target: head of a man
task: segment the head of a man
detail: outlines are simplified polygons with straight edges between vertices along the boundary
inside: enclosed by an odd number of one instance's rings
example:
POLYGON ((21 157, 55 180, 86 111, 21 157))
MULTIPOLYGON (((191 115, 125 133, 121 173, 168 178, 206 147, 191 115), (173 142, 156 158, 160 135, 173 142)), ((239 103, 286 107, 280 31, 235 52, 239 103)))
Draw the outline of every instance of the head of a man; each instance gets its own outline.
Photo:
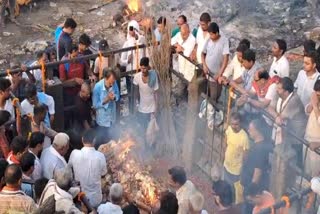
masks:
POLYGON ((2 189, 2 188, 5 184, 5 178, 4 180, 5 171, 8 165, 9 165, 7 161, 4 159, 0 159, 0 189, 2 189))
POLYGON ((211 15, 210 17, 209 13, 202 13, 200 17, 200 26, 203 31, 206 32, 208 31, 209 25, 211 22, 211 15))
POLYGON ((213 22, 209 25, 208 30, 210 37, 210 39, 213 41, 217 41, 220 37, 220 30, 218 24, 214 22, 213 22))
POLYGON ((11 87, 11 83, 9 79, 4 78, 0 78, 0 100, 8 100, 10 97, 11 87))
POLYGON ((36 85, 31 83, 28 83, 25 87, 25 94, 26 98, 31 105, 36 105, 38 104, 37 89, 36 85))
POLYGON ((105 51, 109 49, 109 45, 107 41, 108 40, 102 39, 104 40, 100 40, 99 43, 99 51, 105 51))
POLYGON ((303 63, 304 71, 308 74, 306 75, 316 72, 318 60, 318 55, 316 51, 311 51, 307 53, 306 53, 304 57, 304 65, 303 63))
POLYGON ((294 89, 294 85, 292 80, 288 77, 283 77, 285 78, 280 79, 279 83, 277 85, 277 92, 279 96, 282 100, 285 100, 292 92, 293 94, 294 89))
POLYGON ((310 52, 313 51, 317 50, 316 49, 316 45, 315 41, 311 40, 306 40, 303 44, 304 49, 303 51, 304 55, 305 55, 310 52))
POLYGON ((190 29, 188 24, 183 24, 181 27, 181 36, 184 42, 185 41, 189 38, 190 33, 190 29))
POLYGON ((89 84, 85 82, 81 85, 80 96, 80 98, 85 101, 86 101, 90 98, 91 94, 91 89, 89 84))
POLYGON ((95 136, 96 134, 94 130, 92 129, 90 129, 86 131, 85 132, 82 137, 82 141, 84 145, 85 146, 94 147, 95 141, 95 136))
POLYGON ((239 45, 246 45, 248 50, 249 48, 250 50, 251 44, 251 43, 248 39, 244 38, 246 39, 242 39, 239 43, 239 45))
POLYGON ((36 201, 37 202, 39 201, 43 192, 43 191, 45 188, 48 182, 48 179, 46 178, 41 178, 37 180, 36 180, 34 184, 34 189, 36 201))
POLYGON ((236 50, 237 52, 236 51, 238 61, 242 64, 243 60, 243 55, 246 50, 248 50, 248 49, 247 45, 243 44, 239 44, 239 45, 236 50))
POLYGON ((241 115, 237 112, 233 112, 230 117, 230 126, 235 133, 239 133, 241 130, 242 129, 241 124, 241 115))
POLYGON ((263 193, 263 189, 260 188, 258 184, 253 183, 248 187, 248 191, 247 195, 248 194, 247 198, 249 202, 250 202, 254 205, 258 206, 262 204, 263 204, 263 196, 262 198, 263 193))
POLYGON ((33 132, 30 137, 29 142, 29 149, 33 149, 31 150, 37 154, 40 154, 43 149, 43 145, 45 137, 45 135, 41 132, 37 131, 39 132, 33 132))
POLYGON ((77 24, 74 19, 70 18, 67 18, 64 24, 63 31, 71 35, 72 34, 74 33, 75 29, 77 26, 77 24))
POLYGON ((249 135, 252 140, 257 143, 261 142, 262 141, 267 138, 268 138, 268 126, 264 119, 262 118, 257 118, 259 119, 252 120, 249 125, 248 130, 249 135))
POLYGON ((119 205, 121 203, 123 195, 123 188, 121 184, 119 183, 115 183, 110 187, 110 191, 109 193, 110 199, 113 204, 117 204, 119 205))
POLYGON ((110 87, 112 87, 116 80, 116 75, 112 69, 110 68, 105 68, 103 71, 104 75, 105 85, 106 86, 109 88, 110 87))
POLYGON ((72 187, 73 181, 73 174, 71 168, 67 167, 63 168, 57 168, 54 170, 54 174, 53 176, 56 183, 58 187, 65 191, 67 191, 72 187))
POLYGON ((19 165, 15 164, 12 164, 8 166, 5 171, 5 180, 6 186, 10 187, 19 188, 21 187, 22 179, 22 171, 19 165))
POLYGON ((79 43, 78 48, 81 53, 83 52, 90 47, 91 43, 91 41, 90 37, 86 34, 85 33, 83 34, 79 37, 79 43))
POLYGON ((46 52, 44 51, 38 51, 36 54, 37 60, 40 64, 45 63, 48 61, 48 56, 46 52))
POLYGON ((320 98, 320 80, 317 80, 314 85, 314 90, 319 100, 320 98))
POLYGON ((184 15, 180 15, 177 20, 177 24, 179 28, 184 24, 188 23, 187 22, 187 17, 184 15))
POLYGON ((178 205, 178 201, 175 194, 169 191, 164 191, 166 192, 162 192, 160 196, 160 211, 163 211, 160 213, 177 213, 178 211, 179 206, 178 205))
POLYGON ((48 107, 46 105, 42 104, 38 104, 34 106, 34 118, 35 120, 40 122, 44 121, 48 110, 48 107))
POLYGON ((20 161, 23 154, 27 152, 28 146, 27 141, 24 137, 20 136, 15 136, 12 141, 10 146, 12 153, 18 161, 20 161))
POLYGON ((263 87, 268 83, 269 77, 270 79, 269 72, 267 71, 259 71, 261 72, 256 72, 254 77, 254 81, 256 82, 259 87, 263 87))
POLYGON ((214 203, 221 209, 230 207, 233 203, 233 193, 231 185, 225 181, 221 180, 217 180, 219 181, 214 181, 212 187, 214 199, 214 203))
POLYGON ((184 185, 187 181, 187 178, 186 173, 183 167, 177 166, 174 167, 168 170, 169 176, 169 185, 173 187, 174 189, 178 189, 184 185))
POLYGON ((196 191, 192 193, 189 199, 189 207, 191 214, 201 214, 202 209, 203 211, 204 203, 204 196, 198 191, 196 191))
POLYGON ((285 40, 281 39, 277 39, 272 45, 272 53, 274 57, 279 58, 284 55, 287 49, 287 45, 285 40))
POLYGON ((20 166, 22 170, 23 174, 28 175, 26 176, 31 176, 34 170, 35 162, 35 157, 32 153, 28 152, 27 152, 23 154, 20 161, 20 166))
POLYGON ((77 57, 79 53, 79 49, 77 45, 73 44, 72 45, 70 50, 70 54, 69 52, 70 56, 71 60, 72 59, 77 57))
POLYGON ((141 57, 140 64, 140 69, 142 73, 142 75, 146 77, 147 76, 149 75, 149 68, 150 70, 149 62, 149 58, 147 57, 143 57, 142 59, 141 57))
POLYGON ((54 138, 54 139, 52 144, 54 148, 61 156, 65 156, 67 153, 69 149, 69 145, 70 139, 68 135, 64 133, 58 133, 54 138))
POLYGON ((0 110, 0 133, 1 135, 5 135, 6 126, 10 120, 11 116, 11 115, 8 111, 4 110, 0 110))
POLYGON ((166 24, 167 21, 165 17, 161 16, 157 21, 157 27, 159 31, 159 32, 163 33, 165 29, 167 22, 166 24))
POLYGON ((242 61, 242 65, 243 65, 245 69, 250 70, 253 66, 255 63, 256 58, 256 54, 253 50, 249 49, 247 49, 243 54, 242 61))

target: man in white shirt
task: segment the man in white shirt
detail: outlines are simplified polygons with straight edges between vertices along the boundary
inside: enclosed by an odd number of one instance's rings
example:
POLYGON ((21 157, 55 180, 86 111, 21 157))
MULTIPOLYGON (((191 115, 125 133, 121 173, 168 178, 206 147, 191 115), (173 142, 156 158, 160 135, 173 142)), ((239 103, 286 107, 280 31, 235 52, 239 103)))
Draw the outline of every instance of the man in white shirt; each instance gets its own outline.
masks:
POLYGON ((95 138, 95 134, 94 130, 90 129, 83 134, 82 141, 84 147, 80 150, 73 150, 70 156, 68 165, 73 169, 75 180, 80 182, 80 185, 83 192, 85 192, 90 203, 94 207, 98 207, 102 200, 101 178, 107 174, 106 161, 105 156, 100 152, 95 150, 94 144, 95 138))
POLYGON ((208 31, 209 25, 211 22, 211 16, 207 13, 202 13, 200 17, 200 25, 197 30, 196 35, 194 35, 196 38, 196 44, 191 56, 191 59, 194 60, 196 59, 199 64, 202 64, 202 54, 204 47, 206 43, 210 38, 209 32, 208 31))
POLYGON ((250 48, 245 44, 240 42, 239 45, 236 50, 236 53, 232 60, 227 67, 222 77, 219 78, 219 82, 223 82, 227 80, 225 79, 230 79, 235 80, 242 76, 245 70, 246 70, 244 66, 242 65, 243 57, 243 53, 250 48))
POLYGON ((213 102, 217 102, 220 96, 222 87, 218 82, 218 80, 223 74, 228 64, 229 56, 229 40, 225 37, 220 35, 219 27, 216 23, 212 22, 209 26, 208 31, 210 35, 210 39, 206 43, 202 52, 203 69, 204 73, 208 78, 210 97, 213 102))
POLYGON ((120 205, 122 200, 123 194, 123 188, 120 183, 114 183, 110 188, 109 198, 110 202, 108 202, 105 204, 100 205, 97 210, 99 214, 122 214, 123 212, 120 205))
POLYGON ((155 38, 157 42, 161 42, 163 32, 165 32, 166 24, 166 18, 161 16, 157 21, 157 26, 155 30, 154 31, 155 38))
POLYGON ((67 166, 67 163, 64 157, 66 154, 69 148, 69 137, 67 134, 63 133, 58 133, 55 137, 52 144, 49 148, 45 149, 41 155, 40 161, 43 171, 43 176, 47 178, 48 179, 52 179, 53 177, 54 171, 57 169, 63 168, 67 166))
POLYGON ((12 100, 10 99, 11 95, 10 94, 12 90, 11 89, 11 81, 5 78, 0 78, 0 110, 5 110, 9 112, 11 116, 10 120, 12 123, 15 119, 15 112, 12 102, 12 100))
POLYGON ((313 89, 315 83, 320 77, 320 75, 316 67, 317 67, 317 54, 315 51, 311 51, 304 56, 304 70, 300 71, 296 80, 294 84, 294 86, 297 91, 297 93, 301 100, 304 106, 306 107, 310 100, 313 89))
POLYGON ((135 98, 140 98, 138 110, 139 114, 139 119, 141 124, 145 131, 151 118, 151 116, 155 116, 154 114, 156 113, 157 109, 157 91, 159 87, 158 79, 156 71, 152 70, 150 70, 149 62, 149 58, 145 57, 143 58, 142 58, 140 62, 140 66, 141 72, 135 74, 134 78, 133 83, 136 87, 136 88, 135 92, 139 92, 140 93, 134 93, 136 94, 135 98))
MULTIPOLYGON (((141 59, 141 58, 145 56, 145 51, 142 49, 137 49, 139 50, 135 50, 126 52, 122 52, 121 55, 120 62, 121 66, 125 66, 126 67, 126 71, 134 71, 134 70, 138 71, 139 67, 139 63, 141 59)), ((127 41, 124 43, 123 48, 134 47, 138 45, 146 44, 145 43, 145 37, 139 34, 139 29, 135 29, 135 22, 130 23, 128 30, 127 41)), ((131 92, 131 82, 132 80, 130 75, 129 75, 127 76, 126 77, 126 88, 129 95, 131 92)))
POLYGON ((289 63, 285 55, 286 49, 287 51, 287 46, 286 41, 281 39, 278 39, 273 43, 272 48, 272 53, 274 57, 274 59, 269 72, 270 77, 277 76, 278 76, 281 78, 285 77, 289 77, 290 73, 289 63))
POLYGON ((45 92, 37 92, 37 88, 35 84, 28 83, 25 88, 25 93, 26 99, 23 100, 21 104, 22 111, 22 115, 28 115, 33 116, 34 114, 34 106, 40 103, 40 104, 44 104, 48 109, 48 113, 50 114, 46 114, 45 121, 44 121, 47 127, 51 129, 51 123, 52 123, 54 119, 55 109, 55 103, 53 97, 44 93, 45 92))
POLYGON ((179 209, 178 210, 178 214, 184 214, 188 213, 190 209, 189 206, 189 202, 190 198, 192 195, 196 190, 195 186, 194 185, 191 181, 187 180, 186 172, 185 171, 182 167, 176 166, 168 170, 168 172, 170 176, 169 184, 175 189, 176 189, 176 196, 178 200, 179 209))
MULTIPOLYGON (((195 45, 195 40, 194 36, 190 33, 189 25, 184 23, 181 27, 180 32, 174 37, 173 37, 171 41, 171 45, 175 46, 176 53, 182 53, 184 56, 189 57, 194 49, 195 45)), ((178 56, 179 71, 189 82, 191 81, 194 75, 195 70, 195 66, 181 55, 178 56)))
POLYGON ((29 152, 34 155, 35 159, 35 163, 34 170, 31 176, 31 177, 33 180, 37 180, 43 177, 42 174, 42 167, 40 161, 39 156, 43 149, 43 147, 45 136, 43 133, 39 132, 33 132, 30 137, 29 142, 29 152))

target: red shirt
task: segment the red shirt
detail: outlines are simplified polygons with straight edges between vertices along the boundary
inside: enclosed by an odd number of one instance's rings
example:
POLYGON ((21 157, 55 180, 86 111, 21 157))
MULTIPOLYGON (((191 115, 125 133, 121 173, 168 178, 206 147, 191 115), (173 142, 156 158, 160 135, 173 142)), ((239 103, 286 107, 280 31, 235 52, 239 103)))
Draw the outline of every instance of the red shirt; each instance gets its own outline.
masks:
MULTIPOLYGON (((75 78, 79 78, 84 79, 85 75, 85 62, 73 62, 75 63, 60 64, 59 67, 59 74, 61 81, 69 80, 75 78)), ((80 84, 79 86, 71 87, 66 88, 64 89, 67 94, 70 95, 74 96, 78 94, 81 88, 80 84)), ((69 56, 67 56, 62 59, 63 60, 70 59, 69 56)))
POLYGON ((14 163, 12 164, 18 164, 19 166, 20 162, 12 152, 10 152, 8 156, 7 160, 9 163, 10 164, 14 163))

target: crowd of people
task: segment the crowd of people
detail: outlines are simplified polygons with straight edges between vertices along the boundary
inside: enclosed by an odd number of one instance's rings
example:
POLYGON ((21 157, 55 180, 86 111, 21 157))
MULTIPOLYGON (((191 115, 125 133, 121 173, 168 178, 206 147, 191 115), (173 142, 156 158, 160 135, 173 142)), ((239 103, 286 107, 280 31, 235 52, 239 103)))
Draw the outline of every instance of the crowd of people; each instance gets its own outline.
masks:
MULTIPOLYGON (((134 202, 122 208, 122 202, 126 196, 121 184, 114 182, 107 193, 102 191, 101 181, 108 173, 106 156, 97 150, 99 146, 117 138, 117 104, 125 87, 127 93, 136 94, 129 97, 137 108, 137 123, 144 134, 151 120, 157 117, 157 104, 160 82, 156 71, 152 69, 147 51, 142 50, 123 52, 118 62, 123 71, 137 70, 136 74, 125 76, 124 81, 120 80, 108 57, 101 54, 96 59, 72 61, 54 68, 54 76, 58 77, 63 87, 64 106, 73 110, 65 115, 65 130, 72 129, 72 132, 58 132, 54 130, 55 114, 55 99, 46 93, 45 88, 52 83, 44 77, 45 73, 42 69, 29 70, 27 65, 17 63, 10 65, 11 69, 21 68, 22 72, 9 74, 6 78, 0 78, 0 206, 0 213, 15 212, 34 213, 77 213, 86 212, 111 213, 140 213, 134 202), (90 206, 85 208, 79 196, 83 193, 87 196, 90 206), (28 126, 22 126, 20 117, 27 122, 28 126), (81 140, 74 140, 75 136, 81 135, 81 140)), ((177 26, 172 32, 171 44, 174 50, 173 65, 189 81, 195 78, 195 65, 192 61, 203 66, 202 76, 206 77, 211 102, 219 102, 222 86, 227 85, 233 89, 230 93, 233 108, 225 131, 226 147, 223 166, 223 176, 212 184, 214 211, 219 214, 256 213, 276 202, 269 191, 270 166, 269 157, 275 147, 285 145, 295 153, 297 166, 302 167, 305 163, 306 173, 316 177, 319 173, 319 157, 315 150, 320 147, 320 104, 320 95, 319 52, 314 41, 308 40, 304 42, 303 67, 294 82, 291 78, 292 74, 286 54, 287 48, 286 40, 276 39, 270 48, 274 58, 270 69, 263 68, 259 63, 248 39, 241 40, 231 61, 229 40, 207 12, 200 16, 199 27, 192 31, 184 14, 178 17, 177 26), (309 148, 305 147, 292 133, 299 138, 309 142, 309 148), (306 163, 303 162, 303 149, 308 149, 306 163), (261 116, 261 109, 268 112, 269 116, 261 116)), ((168 170, 170 191, 162 193, 157 207, 153 207, 153 212, 161 214, 205 214, 204 205, 204 197, 194 184, 187 177, 185 170, 177 166, 168 170)), ((90 49, 91 41, 88 35, 82 33, 76 45, 71 36, 78 25, 75 20, 69 18, 55 30, 55 48, 41 51, 36 55, 36 59, 30 66, 43 65, 47 62, 66 60, 92 54, 90 49)), ((145 44, 149 34, 142 31, 137 21, 133 20, 128 23, 128 32, 123 48, 145 44)), ((159 46, 166 29, 167 21, 165 17, 160 17, 153 33, 159 46)), ((99 43, 100 53, 109 49, 108 41, 102 39, 99 43)))

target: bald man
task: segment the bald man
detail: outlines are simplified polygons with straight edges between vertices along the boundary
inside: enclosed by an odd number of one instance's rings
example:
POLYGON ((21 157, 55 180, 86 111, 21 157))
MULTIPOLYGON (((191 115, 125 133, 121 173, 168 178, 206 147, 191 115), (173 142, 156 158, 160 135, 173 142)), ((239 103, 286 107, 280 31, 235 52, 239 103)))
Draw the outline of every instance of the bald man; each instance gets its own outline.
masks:
POLYGON ((81 85, 81 89, 78 95, 75 100, 75 104, 76 108, 74 112, 74 120, 75 118, 74 128, 75 130, 80 132, 80 133, 86 130, 90 129, 90 125, 92 120, 91 117, 91 105, 92 107, 91 100, 91 89, 90 85, 85 82, 81 85))
MULTIPOLYGON (((195 37, 190 33, 190 29, 188 24, 183 24, 181 27, 180 32, 173 37, 171 41, 171 45, 175 47, 176 53, 181 54, 189 58, 195 46, 196 42, 195 37)), ((183 74, 185 78, 190 82, 193 77, 195 68, 193 64, 180 55, 178 57, 178 62, 179 66, 178 71, 182 74, 183 74)))

